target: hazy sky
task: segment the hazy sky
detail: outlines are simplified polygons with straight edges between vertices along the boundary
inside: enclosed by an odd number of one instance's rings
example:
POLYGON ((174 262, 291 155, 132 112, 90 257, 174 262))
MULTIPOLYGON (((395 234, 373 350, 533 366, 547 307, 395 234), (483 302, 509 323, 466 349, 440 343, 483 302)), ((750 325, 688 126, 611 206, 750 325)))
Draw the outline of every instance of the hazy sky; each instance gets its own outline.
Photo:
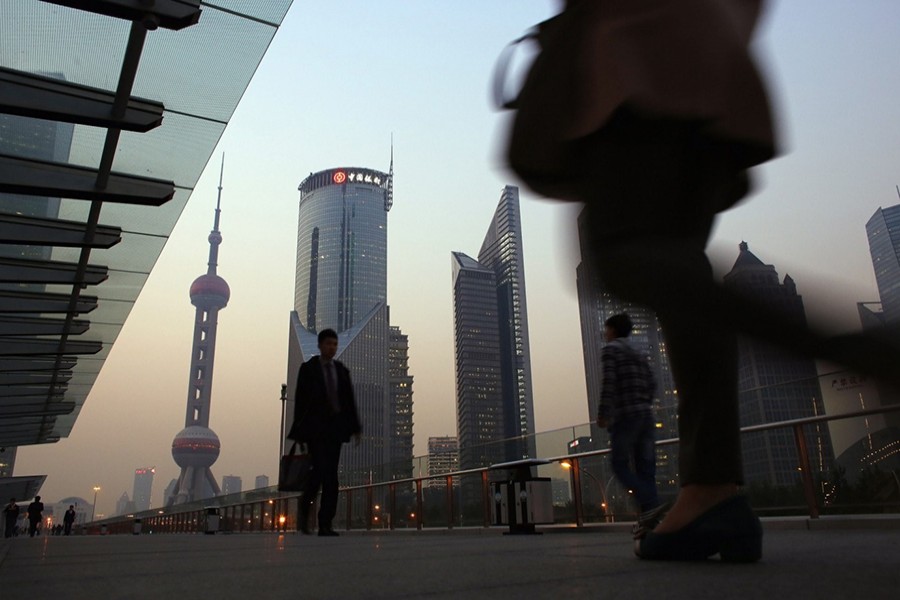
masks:
MULTIPOLYGON (((248 89, 116 343, 69 438, 55 444, 20 448, 15 474, 49 474, 41 495, 51 502, 70 495, 92 498, 92 485, 101 485, 98 512, 109 513, 123 490, 131 494, 135 467, 157 466, 152 503, 159 506, 164 486, 179 473, 170 455, 171 438, 183 427, 194 311, 187 293, 192 280, 205 271, 221 152, 226 154, 219 272, 232 287, 231 303, 220 314, 210 425, 223 442, 221 456, 212 469, 218 481, 226 474, 240 475, 247 489, 257 474, 277 475, 280 384, 286 379, 287 322, 293 296, 298 184, 309 172, 340 166, 388 167, 391 133, 395 144, 395 204, 388 218, 388 294, 392 322, 410 336, 410 369, 414 377, 415 454, 425 454, 428 436, 456 434, 450 251, 477 252, 504 185, 514 182, 496 156, 504 117, 493 110, 488 93, 495 58, 508 40, 554 12, 557 3, 546 0, 334 0, 319 2, 296 0, 248 89)), ((758 171, 756 195, 721 218, 711 247, 717 263, 728 270, 743 239, 761 259, 793 277, 812 314, 844 330, 856 326, 855 302, 878 299, 863 225, 878 207, 896 204, 900 147, 899 1, 785 0, 770 3, 757 43, 779 118, 784 155, 758 171)), ((577 261, 572 206, 539 200, 522 190, 522 217, 537 429, 541 431, 588 421, 574 272, 577 261)))

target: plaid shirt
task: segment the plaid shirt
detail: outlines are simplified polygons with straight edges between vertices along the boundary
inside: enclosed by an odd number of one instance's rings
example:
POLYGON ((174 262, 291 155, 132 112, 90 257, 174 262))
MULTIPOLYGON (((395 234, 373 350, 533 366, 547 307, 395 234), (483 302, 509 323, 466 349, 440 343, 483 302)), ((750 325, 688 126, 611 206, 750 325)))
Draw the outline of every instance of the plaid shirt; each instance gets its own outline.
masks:
POLYGON ((634 349, 625 338, 617 338, 608 343, 603 349, 601 355, 603 379, 598 417, 614 420, 622 417, 652 413, 653 396, 656 390, 656 383, 649 365, 648 357, 634 349))

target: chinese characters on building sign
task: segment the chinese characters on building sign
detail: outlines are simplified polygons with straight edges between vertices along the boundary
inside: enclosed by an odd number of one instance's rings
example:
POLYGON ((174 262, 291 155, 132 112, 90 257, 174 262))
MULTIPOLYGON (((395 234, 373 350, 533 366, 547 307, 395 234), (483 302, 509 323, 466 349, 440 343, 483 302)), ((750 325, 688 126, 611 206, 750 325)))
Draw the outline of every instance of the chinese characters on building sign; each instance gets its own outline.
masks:
POLYGON ((348 181, 350 182, 371 184, 379 186, 382 184, 382 178, 375 175, 356 172, 351 172, 347 173, 343 171, 338 171, 333 174, 332 179, 335 184, 342 184, 348 181))

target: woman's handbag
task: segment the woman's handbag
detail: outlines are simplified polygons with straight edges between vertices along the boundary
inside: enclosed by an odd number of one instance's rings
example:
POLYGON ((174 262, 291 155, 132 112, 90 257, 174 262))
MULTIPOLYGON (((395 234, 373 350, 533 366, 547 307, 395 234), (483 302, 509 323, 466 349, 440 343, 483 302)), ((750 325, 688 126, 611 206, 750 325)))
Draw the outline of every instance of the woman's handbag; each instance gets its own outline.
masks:
POLYGON ((516 110, 507 146, 507 160, 510 167, 528 187, 540 194, 561 199, 574 199, 575 158, 576 146, 566 135, 566 122, 572 115, 576 91, 578 66, 581 62, 582 40, 588 33, 577 10, 570 8, 534 27, 532 31, 509 44, 500 55, 494 73, 494 97, 498 107, 516 110), (532 40, 537 41, 541 51, 531 65, 519 93, 510 100, 505 89, 509 66, 519 44, 532 40))
POLYGON ((297 492, 304 491, 312 468, 312 463, 310 454, 305 450, 305 445, 301 445, 301 452, 296 454, 298 443, 294 442, 291 447, 289 452, 282 457, 280 463, 278 486, 278 491, 284 491, 297 492))

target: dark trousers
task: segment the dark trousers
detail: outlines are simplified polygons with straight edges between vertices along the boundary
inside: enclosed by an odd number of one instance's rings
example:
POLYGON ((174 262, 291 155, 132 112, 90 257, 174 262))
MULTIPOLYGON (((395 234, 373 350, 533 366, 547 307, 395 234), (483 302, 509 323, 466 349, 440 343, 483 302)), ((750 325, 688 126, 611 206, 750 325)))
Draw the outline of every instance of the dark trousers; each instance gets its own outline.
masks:
POLYGON ((322 496, 318 514, 318 523, 319 529, 330 530, 337 510, 338 486, 338 469, 342 443, 331 439, 321 439, 308 443, 308 450, 310 454, 313 467, 300 503, 300 520, 305 523, 308 518, 310 507, 315 500, 321 486, 322 496))
POLYGON ((739 483, 743 480, 739 431, 737 387, 737 342, 734 325, 723 323, 724 310, 718 306, 723 289, 716 282, 704 250, 717 212, 733 204, 747 189, 743 173, 731 166, 728 152, 703 137, 698 123, 642 120, 622 114, 601 131, 584 140, 579 164, 587 176, 581 183, 581 197, 586 204, 582 234, 588 238, 591 255, 587 258, 605 289, 620 298, 654 309, 663 328, 679 401, 680 477, 682 485, 697 483, 739 483))
POLYGON ((29 537, 33 537, 37 534, 39 534, 38 527, 40 524, 40 519, 35 520, 33 519, 29 519, 29 537))
POLYGON ((611 445, 611 463, 614 474, 625 488, 632 491, 640 506, 641 513, 656 508, 659 504, 655 479, 656 465, 655 438, 655 424, 652 414, 645 414, 616 418, 609 430, 611 445))
POLYGON ((14 537, 17 519, 16 517, 11 518, 7 517, 5 520, 4 538, 9 538, 14 537))
POLYGON ((68 536, 69 535, 71 534, 73 523, 68 521, 64 523, 64 535, 68 536))
POLYGON ((582 140, 575 166, 585 175, 579 182, 579 197, 586 203, 582 234, 588 238, 588 261, 608 292, 656 311, 663 329, 679 400, 680 472, 681 484, 743 483, 737 393, 737 333, 745 334, 796 354, 832 359, 871 374, 897 378, 896 366, 889 362, 899 355, 895 347, 869 338, 830 339, 794 319, 716 282, 704 250, 717 213, 735 204, 748 190, 746 174, 738 166, 741 149, 737 145, 709 137, 700 122, 644 118, 622 111, 605 128, 582 140))

